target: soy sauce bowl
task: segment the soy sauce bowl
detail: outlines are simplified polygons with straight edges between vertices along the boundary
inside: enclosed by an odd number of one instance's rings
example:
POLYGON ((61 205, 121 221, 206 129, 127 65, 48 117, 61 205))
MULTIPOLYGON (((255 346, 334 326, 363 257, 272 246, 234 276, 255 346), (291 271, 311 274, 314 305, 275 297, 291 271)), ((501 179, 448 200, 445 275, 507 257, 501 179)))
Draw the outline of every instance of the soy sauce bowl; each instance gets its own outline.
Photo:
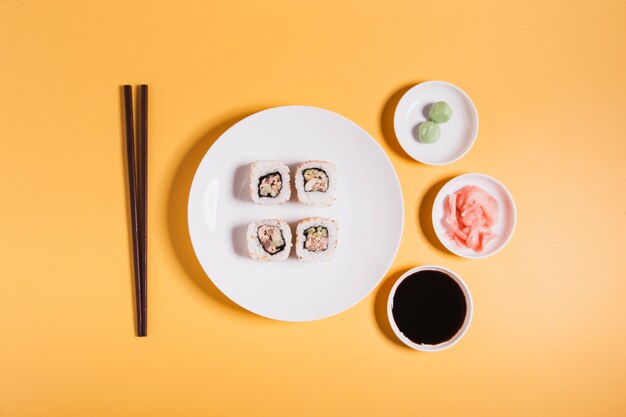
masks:
MULTIPOLYGON (((472 319, 473 311, 473 303, 471 295, 467 286, 460 276, 448 269, 440 266, 432 265, 425 265, 411 269, 403 274, 395 283, 390 292, 387 305, 387 313, 389 322, 396 336, 406 345, 416 350, 426 352, 434 352, 447 349, 459 342, 464 336, 468 330, 472 319), (421 277, 417 273, 422 271, 431 271, 444 274, 441 279, 448 278, 457 285, 465 302, 465 314, 462 323, 453 335, 448 339, 435 344, 419 343, 410 339, 404 332, 410 333, 414 329, 404 328, 402 330, 394 318, 394 302, 398 289, 403 282, 408 279, 415 280, 421 279, 427 275, 425 274, 421 277)), ((444 303, 439 308, 449 308, 444 303)))

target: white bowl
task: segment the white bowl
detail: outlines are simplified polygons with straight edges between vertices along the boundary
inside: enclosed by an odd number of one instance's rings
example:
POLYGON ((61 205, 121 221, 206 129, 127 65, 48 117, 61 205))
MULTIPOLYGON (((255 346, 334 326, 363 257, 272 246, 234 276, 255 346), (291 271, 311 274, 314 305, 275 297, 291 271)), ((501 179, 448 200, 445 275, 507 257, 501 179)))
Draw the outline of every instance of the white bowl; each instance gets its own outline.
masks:
POLYGON ((442 165, 449 164, 458 160, 468 152, 474 144, 478 130, 478 117, 476 108, 468 95, 459 88, 450 83, 439 81, 429 81, 418 84, 405 93, 397 105, 394 115, 394 128, 397 139, 404 150, 415 160, 430 165, 442 165), (440 124, 441 136, 437 142, 430 144, 421 143, 416 132, 420 123, 428 120, 428 112, 430 105, 439 101, 444 101, 450 105, 453 113, 452 117, 448 122, 440 124))
POLYGON ((511 240, 516 224, 516 209, 512 196, 505 186, 497 180, 487 175, 476 173, 470 173, 455 177, 445 184, 438 193, 434 201, 432 211, 432 222, 435 233, 442 244, 451 252, 463 258, 476 259, 489 257, 500 251, 511 240), (497 200, 499 207, 498 220, 491 229, 497 236, 488 243, 482 252, 478 253, 468 248, 461 248, 446 235, 447 229, 443 221, 445 214, 444 207, 445 197, 468 185, 475 185, 485 190, 497 200))
POLYGON ((454 272, 446 268, 433 265, 424 265, 412 269, 404 273, 395 283, 389 295, 387 308, 388 320, 395 334, 403 343, 412 348, 420 351, 429 352, 441 351, 454 345, 461 340, 468 330, 471 323, 473 312, 473 303, 471 295, 467 286, 463 280, 454 272), (422 344, 417 344, 406 337, 398 328, 394 320, 392 312, 394 295, 401 282, 414 273, 423 270, 433 270, 445 273, 457 283, 461 289, 465 297, 467 308, 465 319, 461 327, 451 339, 442 343, 436 345, 422 344))

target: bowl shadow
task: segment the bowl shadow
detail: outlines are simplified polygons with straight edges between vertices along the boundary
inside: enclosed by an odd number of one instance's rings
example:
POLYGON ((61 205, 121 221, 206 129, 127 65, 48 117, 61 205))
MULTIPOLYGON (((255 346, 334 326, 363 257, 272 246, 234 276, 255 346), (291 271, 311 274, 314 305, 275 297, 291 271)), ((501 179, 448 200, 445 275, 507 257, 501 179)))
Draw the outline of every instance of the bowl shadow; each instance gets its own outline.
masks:
POLYGON ((379 287, 374 300, 374 315, 378 326, 381 332, 392 342, 396 345, 406 349, 411 349, 399 340, 389 323, 387 311, 388 299, 392 288, 395 283, 409 268, 402 268, 388 275, 379 287))
MULTIPOLYGON (((167 219, 170 242, 173 250, 179 262, 189 278, 196 284, 197 288, 201 290, 214 300, 233 311, 251 316, 255 315, 239 306, 223 294, 212 282, 207 276, 197 259, 192 246, 188 230, 187 215, 187 202, 189 198, 190 189, 197 167, 207 151, 220 136, 229 128, 241 120, 258 110, 243 113, 227 119, 210 129, 196 141, 181 160, 171 182, 167 202, 167 219)), ((241 249, 241 238, 235 246, 238 253, 246 249, 241 249)), ((242 230, 236 227, 233 231, 233 240, 242 230)))
POLYGON ((394 123, 394 118, 395 110, 402 96, 410 89, 423 81, 419 81, 413 83, 407 84, 395 91, 386 101, 381 112, 380 121, 381 132, 386 143, 396 154, 407 160, 414 161, 414 159, 406 153, 400 144, 395 134, 394 123))
POLYGON ((418 208, 417 213, 420 229, 427 240, 438 250, 446 254, 451 254, 440 241, 435 232, 432 221, 432 210, 435 199, 438 193, 448 181, 457 176, 458 175, 453 175, 438 181, 429 188, 421 198, 421 202, 418 208))

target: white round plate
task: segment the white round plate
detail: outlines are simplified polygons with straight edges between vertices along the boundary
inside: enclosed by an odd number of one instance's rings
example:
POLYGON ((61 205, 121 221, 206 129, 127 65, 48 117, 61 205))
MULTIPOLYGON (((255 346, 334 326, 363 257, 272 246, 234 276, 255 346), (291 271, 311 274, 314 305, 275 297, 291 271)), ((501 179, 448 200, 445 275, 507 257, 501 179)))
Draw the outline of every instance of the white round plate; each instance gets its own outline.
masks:
POLYGON ((327 110, 302 106, 287 106, 265 110, 250 116, 231 127, 210 148, 199 165, 190 190, 188 216, 190 236, 197 257, 207 275, 223 293, 240 306, 262 316, 284 321, 309 321, 331 316, 352 306, 369 294, 386 274, 397 252, 403 230, 404 210, 401 188, 392 164, 377 142, 360 127, 348 119, 327 110), (295 257, 295 248, 285 262, 260 262, 248 258, 245 236, 246 227, 252 221, 276 217, 288 222, 294 232, 298 221, 311 215, 337 219, 339 231, 338 242, 333 261, 325 263, 302 263, 295 257), (336 164, 337 176, 336 204, 326 208, 315 208, 299 203, 293 188, 291 200, 283 205, 263 206, 254 204, 249 195, 249 165, 256 160, 276 160, 285 162, 291 167, 292 185, 294 168, 299 162, 310 160, 327 160, 336 164))
POLYGON ((440 81, 427 81, 414 86, 403 95, 396 108, 394 115, 394 127, 396 136, 401 146, 411 157, 420 162, 431 165, 444 165, 457 161, 467 153, 475 142, 478 130, 478 117, 476 108, 468 95, 459 88, 449 83, 440 81), (441 136, 437 142, 430 144, 425 144, 419 141, 417 132, 419 124, 428 120, 428 113, 431 105, 439 101, 444 101, 450 105, 453 114, 448 122, 440 124, 441 136))
POLYGON ((432 216, 432 221, 435 232, 441 243, 451 252, 461 257, 475 259, 488 257, 500 251, 511 239, 516 223, 516 208, 510 192, 498 180, 483 174, 471 173, 458 176, 446 183, 438 193, 433 203, 432 216), (488 243, 482 252, 476 253, 472 249, 459 247, 446 234, 447 230, 444 220, 445 215, 444 206, 446 197, 468 185, 475 185, 483 189, 496 199, 499 207, 498 220, 491 229, 497 236, 488 243))

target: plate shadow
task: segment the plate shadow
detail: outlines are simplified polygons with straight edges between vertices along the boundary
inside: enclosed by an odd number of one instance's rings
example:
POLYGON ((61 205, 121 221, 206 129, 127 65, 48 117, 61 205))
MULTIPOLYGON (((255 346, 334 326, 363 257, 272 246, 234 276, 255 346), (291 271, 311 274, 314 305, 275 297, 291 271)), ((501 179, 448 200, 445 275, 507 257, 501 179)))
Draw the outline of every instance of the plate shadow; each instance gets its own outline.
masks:
MULTIPOLYGON (((212 282, 207 276, 197 259, 192 246, 188 230, 187 215, 187 203, 189 196, 191 184, 197 168, 204 155, 213 144, 225 131, 236 123, 259 110, 249 111, 225 120, 209 130, 197 140, 181 160, 171 182, 167 202, 167 219, 170 242, 178 260, 188 276, 196 285, 200 289, 214 300, 233 311, 251 316, 256 316, 239 306, 223 294, 212 282)), ((232 235, 239 234, 239 229, 235 228, 232 235)), ((236 247, 239 252, 240 246, 238 243, 236 247)))

